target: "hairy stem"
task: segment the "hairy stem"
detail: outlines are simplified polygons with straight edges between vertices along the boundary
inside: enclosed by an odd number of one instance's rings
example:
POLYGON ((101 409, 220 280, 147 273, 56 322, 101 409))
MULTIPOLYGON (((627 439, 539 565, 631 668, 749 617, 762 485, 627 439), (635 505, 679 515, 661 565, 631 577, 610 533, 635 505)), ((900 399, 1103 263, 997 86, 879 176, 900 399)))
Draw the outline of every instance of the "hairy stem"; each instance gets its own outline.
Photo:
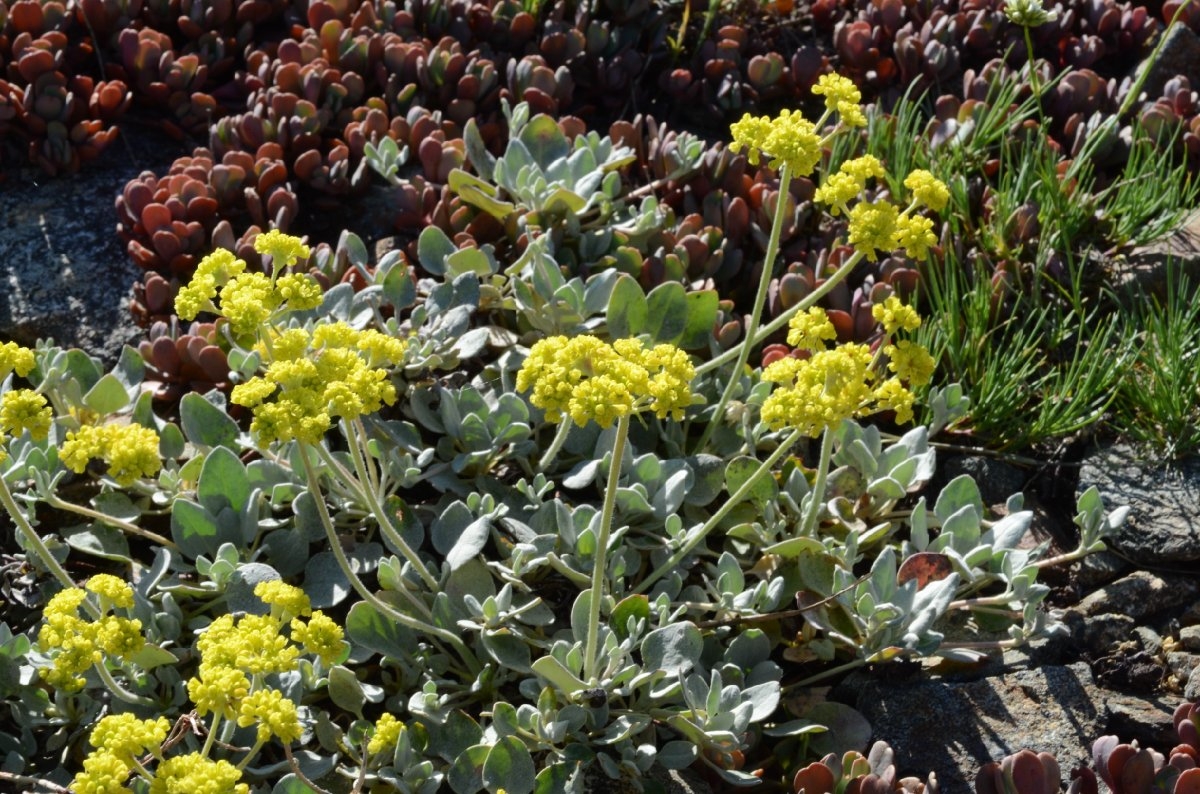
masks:
POLYGON ((600 529, 591 580, 588 621, 584 654, 584 678, 592 685, 597 684, 596 667, 596 657, 601 604, 603 600, 607 558, 607 551, 623 459, 630 423, 629 415, 624 415, 618 419, 600 522, 600 529))

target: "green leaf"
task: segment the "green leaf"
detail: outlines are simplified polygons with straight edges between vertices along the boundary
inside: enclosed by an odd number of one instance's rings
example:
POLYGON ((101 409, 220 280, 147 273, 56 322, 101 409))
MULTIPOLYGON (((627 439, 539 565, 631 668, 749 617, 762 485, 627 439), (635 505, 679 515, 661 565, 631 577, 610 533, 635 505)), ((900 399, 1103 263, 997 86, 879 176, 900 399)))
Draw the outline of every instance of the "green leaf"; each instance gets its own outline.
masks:
POLYGON ((61 528, 60 533, 64 541, 72 548, 97 556, 126 563, 132 561, 128 541, 123 531, 94 521, 92 524, 61 528))
POLYGON ((496 263, 490 259, 484 252, 477 248, 467 247, 456 251, 445 259, 445 270, 447 279, 453 279, 465 273, 473 273, 481 277, 489 276, 496 271, 496 263))
POLYGON ((153 644, 147 643, 137 652, 125 658, 143 670, 149 670, 164 665, 175 665, 179 663, 179 658, 169 651, 153 644))
POLYGON ((609 623, 619 639, 624 639, 629 636, 628 624, 630 619, 639 620, 649 620, 651 613, 648 596, 638 594, 629 596, 618 603, 612 611, 609 623))
POLYGON ((710 341, 713 337, 713 329, 717 321, 719 306, 719 296, 715 290, 690 291, 685 297, 687 305, 685 325, 676 343, 681 348, 687 350, 707 349, 710 341))
POLYGON ((234 452, 224 445, 215 448, 206 456, 199 479, 197 489, 197 496, 201 504, 214 514, 227 505, 239 513, 245 509, 250 496, 251 488, 245 466, 234 452))
MULTIPOLYGON (((334 552, 326 551, 314 555, 306 564, 304 584, 306 594, 309 595, 313 608, 326 609, 343 601, 352 590, 352 586, 338 564, 334 552)), ((382 547, 379 543, 370 542, 357 545, 353 550, 346 552, 353 572, 360 574, 375 568, 379 559, 384 556, 382 547)))
POLYGON ((404 309, 416 302, 416 286, 403 259, 395 259, 388 268, 382 262, 376 274, 376 280, 381 286, 384 297, 395 309, 404 309))
POLYGON ((462 709, 450 713, 445 723, 439 725, 435 723, 430 725, 431 737, 430 748, 446 761, 452 762, 472 746, 477 744, 483 739, 483 730, 475 720, 462 709))
POLYGON ((136 348, 126 345, 122 349, 119 359, 111 374, 119 380, 128 392, 143 383, 146 366, 143 358, 136 348))
POLYGON ((328 682, 328 692, 331 699, 337 706, 353 713, 361 719, 363 715, 361 710, 366 698, 362 685, 352 671, 341 665, 336 665, 329 671, 328 682))
POLYGON ((438 227, 434 225, 428 225, 421 233, 418 239, 418 258, 421 265, 427 272, 437 276, 444 275, 445 271, 445 260, 452 254, 456 252, 457 248, 448 236, 438 227))
POLYGON ((559 660, 549 655, 545 655, 534 661, 531 666, 532 670, 561 692, 568 695, 581 691, 587 687, 586 683, 572 672, 559 660))
POLYGON ((487 149, 475 118, 470 118, 463 128, 463 138, 468 160, 478 174, 491 175, 494 170, 496 159, 487 149))
MULTIPOLYGON (((746 483, 761 472, 761 463, 755 458, 747 456, 740 456, 733 459, 726 468, 725 476, 727 489, 731 497, 746 483)), ((761 473, 744 497, 759 505, 764 505, 775 500, 778 496, 778 486, 774 478, 767 472, 761 473)))
POLYGON ((648 330, 653 343, 675 343, 682 335, 687 326, 688 304, 684 285, 678 282, 664 282, 653 289, 646 298, 649 320, 648 330))
POLYGON ((553 118, 544 114, 538 114, 529 120, 518 136, 520 141, 536 163, 545 171, 556 161, 570 155, 571 145, 553 118))
POLYGON ((557 794, 567 790, 567 785, 571 777, 578 769, 579 763, 556 763, 542 769, 538 774, 535 786, 535 794, 557 794))
POLYGON ((117 491, 107 491, 92 497, 91 504, 93 508, 107 516, 129 522, 136 522, 141 516, 141 511, 124 492, 117 491))
POLYGON ((509 794, 531 794, 536 780, 536 771, 530 752, 521 741, 512 735, 499 740, 488 754, 483 766, 482 775, 484 786, 493 791, 502 788, 509 794))
POLYGON ((128 405, 130 401, 128 392, 119 379, 110 373, 103 376, 96 383, 84 396, 85 405, 100 414, 105 415, 117 412, 128 405))
POLYGON ((318 792, 309 786, 293 773, 289 773, 278 781, 271 790, 271 794, 318 794, 318 792))
POLYGON ((237 425, 227 414, 224 409, 224 396, 217 392, 213 399, 221 403, 220 408, 204 396, 191 392, 184 395, 180 403, 180 421, 183 430, 189 441, 198 446, 207 447, 234 446, 239 433, 237 425))
POLYGON ((462 752, 455 760, 447 775, 447 781, 456 794, 474 794, 483 788, 483 768, 490 751, 491 747, 485 744, 477 744, 462 752))
POLYGON ((370 603, 359 601, 351 607, 345 623, 346 633, 352 643, 357 646, 393 658, 404 659, 410 656, 415 646, 415 638, 412 632, 379 613, 370 603))
POLYGON ((610 338, 615 339, 632 337, 640 334, 646 329, 649 315, 646 297, 637 281, 632 277, 622 274, 615 283, 606 311, 606 316, 610 338))
POLYGON ((703 648, 703 640, 700 630, 691 622, 678 622, 650 632, 643 641, 641 645, 644 666, 647 671, 662 670, 676 676, 681 675, 694 666, 703 648))
POLYGON ((173 501, 171 513, 171 530, 172 538, 186 557, 193 559, 201 555, 213 557, 219 545, 217 519, 201 505, 186 499, 180 498, 173 501))
POLYGON ((464 202, 477 208, 500 220, 506 219, 517 210, 514 204, 497 198, 498 191, 496 187, 460 169, 453 169, 448 176, 448 185, 464 202))

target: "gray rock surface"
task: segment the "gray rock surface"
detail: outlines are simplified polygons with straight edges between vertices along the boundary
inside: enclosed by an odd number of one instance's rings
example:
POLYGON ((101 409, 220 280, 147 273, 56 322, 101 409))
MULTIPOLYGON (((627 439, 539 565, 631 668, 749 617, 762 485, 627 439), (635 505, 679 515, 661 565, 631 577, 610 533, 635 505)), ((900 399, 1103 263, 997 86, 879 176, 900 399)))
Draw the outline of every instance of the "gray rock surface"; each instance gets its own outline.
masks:
POLYGON ((1194 600, 1200 588, 1200 582, 1196 578, 1170 574, 1157 575, 1148 571, 1136 571, 1095 591, 1084 598, 1073 609, 1083 615, 1092 616, 1108 613, 1119 613, 1138 621, 1163 610, 1187 604, 1194 600))
POLYGON ((0 189, 0 341, 11 340, 30 347, 42 338, 52 337, 62 347, 79 347, 111 364, 115 362, 123 345, 141 335, 130 318, 129 303, 133 283, 141 276, 138 268, 129 259, 115 229, 114 201, 127 182, 146 169, 163 175, 175 158, 185 153, 179 144, 126 123, 121 129, 129 145, 119 138, 94 162, 86 164, 78 174, 52 178, 31 167, 8 173, 0 189))
POLYGON ((1187 681, 1184 692, 1184 699, 1188 701, 1195 701, 1200 699, 1200 665, 1197 665, 1192 671, 1187 681))
POLYGON ((1200 37, 1185 24, 1175 24, 1170 26, 1166 34, 1158 59, 1152 63, 1148 59, 1140 65, 1136 73, 1140 75, 1143 69, 1149 68, 1142 94, 1150 101, 1160 96, 1165 82, 1177 76, 1185 76, 1193 87, 1200 85, 1200 37))
POLYGON ((1184 649, 1191 652, 1200 653, 1200 625, 1192 625, 1180 629, 1179 634, 1179 640, 1184 649))
POLYGON ((1169 467, 1138 461, 1136 452, 1128 446, 1117 445, 1094 452, 1081 463, 1079 493, 1094 485, 1099 489, 1109 510, 1121 505, 1130 505, 1131 513, 1125 524, 1108 542, 1109 548, 1137 563, 1152 566, 1190 564, 1200 561, 1200 522, 1195 521, 1200 512, 1200 457, 1185 458, 1169 467))
POLYGON ((1065 773, 1076 766, 1090 763, 1090 744, 1104 732, 1107 713, 1092 700, 1096 685, 1086 664, 1078 663, 1067 666, 1049 666, 968 682, 954 682, 943 679, 922 679, 902 683, 862 680, 856 707, 871 723, 875 737, 885 739, 895 751, 898 774, 924 776, 935 771, 943 794, 969 794, 980 765, 1026 748, 1054 753, 1065 773))

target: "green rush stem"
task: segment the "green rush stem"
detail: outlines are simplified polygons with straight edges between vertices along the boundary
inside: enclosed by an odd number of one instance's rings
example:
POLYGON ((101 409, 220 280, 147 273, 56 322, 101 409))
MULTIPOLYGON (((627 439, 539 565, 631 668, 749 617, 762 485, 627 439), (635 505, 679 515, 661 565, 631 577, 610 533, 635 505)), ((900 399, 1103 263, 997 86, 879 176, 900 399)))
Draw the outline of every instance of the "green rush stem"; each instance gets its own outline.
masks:
POLYGON ((739 346, 735 366, 715 410, 712 421, 707 423, 695 451, 700 452, 705 448, 713 432, 722 419, 725 409, 741 381, 741 375, 750 355, 759 326, 780 245, 781 234, 788 200, 791 177, 790 169, 785 164, 780 170, 780 185, 770 234, 758 286, 749 320, 745 332, 745 343, 739 346))
POLYGON ((803 433, 799 430, 794 430, 743 484, 701 528, 632 591, 636 594, 645 593, 651 585, 664 575, 675 569, 678 565, 736 505, 742 501, 762 476, 769 471, 800 438, 803 433))
POLYGON ((1046 121, 1041 103, 1042 97, 1042 91, 1038 74, 1036 59, 1034 54, 1030 26, 1022 26, 1026 45, 1028 62, 1030 69, 1030 78, 1031 86, 1036 102, 1036 107, 1043 136, 1046 134, 1046 121))
POLYGON ((369 487, 370 480, 364 453, 354 426, 344 421, 342 428, 349 445, 352 460, 367 503, 382 531, 410 563, 431 592, 438 592, 440 588, 439 582, 429 571, 416 553, 390 523, 377 495, 369 487))
MULTIPOLYGON (((835 288, 861 260, 865 256, 856 250, 833 274, 798 303, 785 311, 768 323, 762 326, 755 339, 747 339, 745 343, 750 346, 756 345, 784 326, 797 313, 809 308, 835 288)), ((718 367, 733 359, 739 355, 738 348, 733 348, 696 367, 696 374, 701 375, 718 367)))
POLYGON ((630 417, 627 413, 618 419, 600 522, 600 529, 591 580, 588 619, 584 655, 584 677, 592 686, 598 682, 596 675, 596 658, 601 605, 604 597, 603 590, 606 570, 607 552, 619 481, 630 424, 630 417))
POLYGON ((831 428, 826 427, 823 434, 818 468, 811 495, 811 500, 805 515, 800 535, 807 537, 814 536, 823 499, 833 447, 833 433, 831 428))
POLYGON ((178 550, 178 545, 168 538, 133 524, 74 503, 63 500, 56 494, 49 494, 44 501, 51 507, 84 516, 134 535, 141 537, 171 549, 178 550))
POLYGON ((101 680, 114 696, 123 701, 132 705, 145 706, 156 706, 155 700, 141 696, 129 691, 116 681, 102 662, 93 665, 101 680))
POLYGON ((552 442, 538 462, 536 471, 543 473, 557 455, 566 441, 570 431, 572 423, 569 417, 564 416, 559 424, 552 442))
POLYGON ((1167 25, 1159 35, 1159 39, 1146 64, 1141 70, 1134 84, 1122 103, 1117 113, 1118 119, 1126 115, 1137 100, 1150 73, 1157 64, 1167 38, 1167 34, 1172 26, 1176 23, 1192 3, 1192 0, 1185 0, 1176 11, 1167 25))
POLYGON ((372 593, 353 570, 337 536, 328 512, 315 470, 302 448, 300 455, 305 471, 308 486, 313 495, 319 516, 325 529, 326 535, 341 571, 358 594, 377 611, 402 626, 440 639, 454 647, 473 675, 482 670, 479 662, 458 636, 448 631, 429 624, 398 611, 372 593))
MULTIPOLYGON (((50 550, 25 517, 16 502, 2 474, 0 474, 0 503, 9 514, 14 524, 42 562, 54 577, 66 588, 75 588, 77 585, 69 574, 53 556, 50 550)), ((95 620, 101 617, 99 609, 86 598, 82 603, 91 618, 95 620)))

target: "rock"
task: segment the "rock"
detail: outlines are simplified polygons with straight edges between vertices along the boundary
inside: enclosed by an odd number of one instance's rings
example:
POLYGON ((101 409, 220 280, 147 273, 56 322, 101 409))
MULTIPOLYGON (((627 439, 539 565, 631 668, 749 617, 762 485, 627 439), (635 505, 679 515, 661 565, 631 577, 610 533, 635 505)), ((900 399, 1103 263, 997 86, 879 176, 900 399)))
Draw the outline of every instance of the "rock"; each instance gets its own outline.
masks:
POLYGON ((128 144, 118 139, 97 160, 85 165, 79 174, 51 178, 34 168, 10 174, 0 193, 0 262, 4 263, 0 300, 0 341, 7 339, 32 347, 41 338, 53 337, 60 346, 81 348, 112 366, 124 345, 142 335, 130 318, 129 304, 133 284, 141 275, 138 267, 131 262, 115 230, 114 200, 128 182, 145 169, 164 174, 173 160, 185 153, 179 144, 129 123, 121 128, 128 144))
POLYGON ((1099 489, 1109 510, 1128 504, 1132 511, 1127 521, 1107 542, 1110 548, 1139 564, 1155 565, 1164 563, 1187 564, 1200 560, 1200 526, 1193 518, 1200 513, 1200 457, 1186 458, 1167 467, 1139 461, 1133 448, 1125 445, 1114 445, 1095 452, 1081 463, 1079 493, 1094 485, 1099 489))
POLYGON ((1192 625, 1180 629, 1179 634, 1179 641, 1183 648, 1188 651, 1200 653, 1200 625, 1192 625))
POLYGON ((1086 556, 1074 565, 1072 571, 1077 581, 1082 587, 1091 588, 1113 581, 1133 567, 1126 559, 1108 551, 1101 551, 1086 556))
POLYGON ((1160 635, 1152 629, 1146 626, 1139 626, 1134 629, 1134 633, 1138 638, 1142 646, 1143 650, 1152 655, 1157 654, 1162 647, 1162 639, 1160 635))
POLYGON ((1166 662, 1169 669, 1179 680, 1184 681, 1188 680, 1197 664, 1200 664, 1200 656, 1182 651, 1173 651, 1166 654, 1166 662))
POLYGON ((1200 585, 1194 578, 1168 574, 1159 576, 1146 571, 1136 571, 1131 574, 1107 585, 1087 596, 1071 609, 1085 616, 1094 616, 1107 613, 1124 614, 1139 622, 1152 614, 1190 602, 1195 596, 1200 585))
POLYGON ((1200 665, 1198 665, 1191 670, 1184 692, 1184 697, 1186 701, 1195 702, 1200 699, 1200 665))
POLYGON ((1103 695, 1096 698, 1110 712, 1104 733, 1116 735, 1125 743, 1136 739, 1141 747, 1152 747, 1165 754, 1178 742, 1173 723, 1173 711, 1177 703, 1174 696, 1166 699, 1140 697, 1101 689, 1103 695))
POLYGON ((952 682, 941 679, 920 679, 904 683, 864 680, 858 688, 857 708, 872 725, 875 737, 887 741, 895 751, 898 776, 915 775, 922 778, 931 770, 937 775, 943 794, 969 794, 980 765, 1026 748, 1054 753, 1065 773, 1076 766, 1089 764, 1091 743, 1104 733, 1105 714, 1088 693, 1096 687, 1087 665, 1078 663, 1067 666, 1048 666, 970 682, 952 682))
POLYGON ((1028 478, 1021 470, 991 457, 980 456, 959 455, 947 459, 941 467, 940 478, 947 482, 963 474, 971 476, 979 488, 982 500, 985 505, 1004 505, 1010 496, 1023 490, 1028 478))
POLYGON ((1165 82, 1177 76, 1186 77, 1192 86, 1200 85, 1200 37, 1185 24, 1172 24, 1167 31, 1157 60, 1151 61, 1148 57, 1136 70, 1135 75, 1140 75, 1144 70, 1149 69, 1143 88, 1143 95, 1151 101, 1161 95, 1165 82))
POLYGON ((1128 639, 1135 625, 1135 621, 1127 615, 1115 614, 1106 614, 1087 617, 1074 609, 1064 610, 1063 619, 1077 648, 1093 657, 1107 656, 1113 646, 1128 639))

